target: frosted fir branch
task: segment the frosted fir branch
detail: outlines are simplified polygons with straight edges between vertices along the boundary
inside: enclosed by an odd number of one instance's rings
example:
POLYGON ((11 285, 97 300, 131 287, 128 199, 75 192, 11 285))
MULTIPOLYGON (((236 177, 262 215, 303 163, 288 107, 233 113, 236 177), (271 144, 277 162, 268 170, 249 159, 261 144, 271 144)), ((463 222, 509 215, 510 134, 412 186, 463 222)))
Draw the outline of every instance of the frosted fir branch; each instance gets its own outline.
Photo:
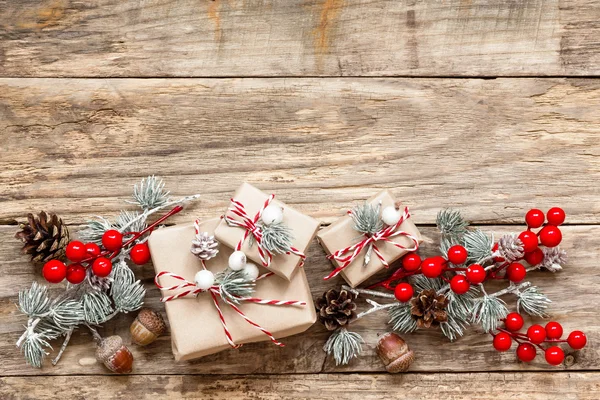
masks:
POLYGON ((381 206, 381 201, 375 205, 372 205, 368 203, 354 207, 351 212, 350 215, 354 223, 354 229, 359 232, 364 234, 371 235, 379 231, 383 228, 383 222, 380 216, 381 206))
POLYGON ((544 318, 548 316, 546 311, 552 301, 535 286, 531 286, 517 293, 518 298, 517 303, 517 312, 523 311, 530 315, 544 318))
MULTIPOLYGON (((294 239, 290 228, 285 223, 282 222, 278 223, 273 223, 269 225, 263 224, 259 224, 262 232, 262 238, 261 242, 263 247, 272 254, 284 254, 291 251, 293 240, 294 239)), ((249 243, 251 246, 255 243, 255 239, 253 235, 250 235, 249 239, 249 243)))
POLYGON ((128 231, 139 232, 143 231, 147 226, 146 222, 146 218, 140 218, 140 212, 136 211, 121 211, 117 217, 115 221, 114 228, 124 233, 126 228, 128 231))
POLYGON ((327 355, 332 355, 337 365, 346 365, 354 358, 358 357, 363 349, 361 344, 365 342, 362 337, 357 333, 348 331, 346 328, 339 328, 330 335, 323 348, 327 355))
POLYGON ((239 304, 241 298, 251 297, 255 289, 255 285, 253 281, 248 281, 243 271, 233 271, 229 269, 226 269, 215 276, 215 284, 219 286, 221 295, 223 297, 228 301, 235 304, 239 304))
POLYGON ((469 324, 468 320, 464 320, 456 318, 448 314, 448 317, 447 321, 440 323, 440 328, 443 334, 451 341, 453 341, 460 337, 464 336, 464 331, 469 324))
POLYGON ((364 311, 358 314, 357 315, 355 319, 359 319, 365 316, 378 311, 391 308, 395 306, 400 303, 397 303, 380 304, 370 299, 366 299, 366 302, 372 306, 373 307, 368 310, 364 311))
POLYGON ((423 275, 414 275, 409 278, 410 283, 412 284, 415 289, 415 292, 420 292, 424 290, 433 290, 437 292, 445 291, 449 287, 442 279, 436 278, 432 279, 428 278, 423 275))
POLYGON ((459 210, 446 209, 438 212, 436 219, 436 224, 441 233, 443 238, 457 242, 453 244, 457 244, 459 242, 463 235, 467 233, 468 222, 466 222, 462 216, 459 210))
POLYGON ((416 319, 412 317, 411 311, 411 307, 410 303, 397 303, 388 310, 389 321, 388 322, 392 327, 393 330, 402 333, 409 333, 414 332, 418 328, 416 319))
MULTIPOLYGON (((142 306, 146 291, 139 280, 135 281, 135 276, 131 270, 124 261, 121 261, 116 264, 116 270, 114 270, 113 281, 110 289, 110 293, 114 303, 114 309, 113 314, 126 313, 140 309, 142 306)), ((107 320, 113 317, 112 315, 107 318, 107 320)))
POLYGON ((465 323, 468 323, 469 318, 474 305, 474 302, 480 292, 475 285, 472 285, 467 293, 459 295, 450 290, 448 291, 446 295, 448 302, 446 309, 448 316, 465 323))
POLYGON ((40 317, 44 316, 48 312, 51 303, 46 286, 40 285, 36 282, 33 282, 30 288, 19 292, 18 297, 18 307, 21 312, 31 318, 40 317))
POLYGON ((463 238, 464 245, 468 253, 468 263, 477 263, 482 264, 493 258, 492 250, 493 244, 493 237, 489 237, 481 230, 477 229, 466 233, 463 238))
POLYGON ((97 325, 101 324, 107 321, 109 316, 113 313, 114 309, 113 309, 111 300, 107 294, 101 291, 89 291, 82 296, 82 301, 85 321, 90 324, 97 325))
POLYGON ((395 298, 394 294, 381 292, 369 289, 353 288, 347 285, 342 285, 342 289, 350 292, 358 296, 361 294, 364 294, 372 296, 386 298, 395 300, 395 298))
POLYGON ((488 332, 496 329, 500 320, 504 318, 508 313, 506 303, 500 298, 489 295, 485 295, 482 297, 475 299, 470 321, 471 323, 480 324, 484 331, 488 332))
POLYGON ((159 207, 164 207, 165 204, 169 202, 169 191, 165 190, 165 184, 163 180, 153 175, 142 179, 139 183, 134 185, 133 201, 126 200, 127 203, 138 205, 141 209, 146 210, 159 207))

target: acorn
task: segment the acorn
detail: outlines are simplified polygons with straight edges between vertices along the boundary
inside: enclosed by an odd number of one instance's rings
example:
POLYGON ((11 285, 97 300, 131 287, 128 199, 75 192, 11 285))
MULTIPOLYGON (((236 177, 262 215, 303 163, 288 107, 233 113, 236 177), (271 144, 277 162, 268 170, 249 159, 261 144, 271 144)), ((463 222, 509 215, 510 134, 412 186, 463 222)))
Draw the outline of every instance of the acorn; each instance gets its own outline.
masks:
POLYGON ((104 364, 107 368, 113 372, 121 374, 132 372, 133 356, 129 349, 124 345, 121 337, 117 335, 114 335, 100 341, 96 350, 96 358, 104 364))
POLYGON ((155 341, 158 337, 164 333, 166 329, 166 325, 161 315, 158 313, 148 308, 142 308, 133 322, 130 327, 130 331, 133 342, 141 346, 145 346, 155 341))
POLYGON ((385 333, 379 340, 376 349, 378 355, 389 373, 406 372, 414 360, 414 354, 412 350, 410 350, 406 342, 398 335, 392 332, 385 333))

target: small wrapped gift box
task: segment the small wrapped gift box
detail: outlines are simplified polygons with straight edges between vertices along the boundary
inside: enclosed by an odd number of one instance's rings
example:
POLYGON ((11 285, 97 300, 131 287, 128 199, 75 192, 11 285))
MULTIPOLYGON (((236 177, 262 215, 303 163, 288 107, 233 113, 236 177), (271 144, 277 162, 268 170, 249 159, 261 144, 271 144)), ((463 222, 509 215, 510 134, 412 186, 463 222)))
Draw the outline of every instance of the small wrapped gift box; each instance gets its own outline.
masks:
POLYGON ((268 195, 248 183, 243 183, 236 191, 232 202, 223 219, 215 231, 215 237, 222 243, 234 249, 243 251, 247 257, 285 279, 290 280, 297 268, 303 261, 306 250, 315 236, 319 225, 318 221, 274 199, 274 195, 268 195), (290 237, 291 250, 279 254, 269 250, 269 243, 281 241, 267 240, 266 231, 269 227, 265 227, 264 222, 265 217, 269 218, 268 223, 274 222, 271 227, 278 224, 288 230, 290 237))
MULTIPOLYGON (((257 302, 240 301, 234 308, 217 295, 213 296, 213 292, 205 291, 193 292, 196 288, 191 284, 199 271, 203 270, 202 261, 190 251, 192 241, 196 235, 195 224, 184 224, 157 230, 149 237, 149 246, 157 277, 157 285, 174 289, 163 291, 165 306, 172 337, 172 349, 176 360, 190 360, 221 351, 237 345, 271 339, 263 330, 276 338, 281 338, 303 332, 315 322, 316 315, 307 279, 303 269, 297 272, 290 282, 273 274, 262 279, 257 279, 252 299, 257 302), (276 300, 282 302, 287 304, 274 304, 276 300), (180 276, 182 280, 175 279, 173 275, 180 276), (235 308, 239 309, 245 316, 244 318, 235 308), (251 324, 248 319, 263 329, 251 324), (222 323, 219 309, 226 327, 222 323), (229 341, 226 330, 230 336, 229 341)), ((220 243, 218 255, 204 262, 205 268, 215 274, 226 269, 232 250, 220 243)), ((198 223, 199 231, 212 235, 219 222, 217 218, 198 223)), ((260 267, 260 273, 268 271, 260 267)))
POLYGON ((384 190, 366 202, 373 206, 378 206, 380 217, 388 207, 392 207, 401 215, 397 223, 391 226, 383 224, 381 230, 370 238, 354 229, 355 222, 350 215, 344 216, 325 228, 319 231, 317 238, 331 259, 335 269, 326 279, 341 274, 351 287, 356 287, 373 275, 408 252, 416 250, 422 239, 419 231, 410 218, 407 208, 399 207, 389 192, 384 190), (365 258, 369 253, 370 259, 365 264, 365 258), (372 251, 368 250, 372 245, 372 251))

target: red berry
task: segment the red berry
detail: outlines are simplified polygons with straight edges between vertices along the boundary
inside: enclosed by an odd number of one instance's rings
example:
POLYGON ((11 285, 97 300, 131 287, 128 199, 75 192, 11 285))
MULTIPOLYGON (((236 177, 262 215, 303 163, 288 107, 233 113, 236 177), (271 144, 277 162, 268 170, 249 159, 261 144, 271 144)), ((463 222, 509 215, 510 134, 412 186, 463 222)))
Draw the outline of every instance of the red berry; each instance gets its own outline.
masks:
POLYGON ((493 343, 493 345, 496 350, 500 352, 503 352, 509 350, 512 344, 512 339, 510 335, 504 332, 501 332, 494 336, 493 343))
POLYGON ((405 271, 414 271, 418 269, 420 267, 421 263, 421 259, 419 255, 415 253, 410 253, 406 255, 405 255, 402 260, 402 266, 405 271))
POLYGON ((579 331, 574 331, 569 334, 567 341, 570 347, 576 350, 582 349, 586 345, 587 341, 586 336, 583 332, 579 331))
POLYGON ((525 220, 529 228, 538 228, 542 226, 545 221, 545 217, 543 212, 541 210, 537 209, 532 209, 527 212, 527 213, 525 217, 525 220))
POLYGON ((465 263, 467 259, 468 254, 466 249, 463 246, 459 245, 455 245, 451 247, 450 247, 447 254, 448 259, 452 264, 459 265, 465 263))
POLYGON ((72 284, 77 284, 82 283, 86 276, 86 270, 81 264, 75 263, 77 264, 72 264, 68 266, 66 273, 66 280, 72 284))
POLYGON ((485 280, 486 276, 486 272, 485 270, 481 265, 477 264, 473 264, 468 267, 466 272, 466 276, 468 280, 471 284, 477 284, 481 283, 485 280))
POLYGON ((117 230, 112 229, 106 231, 103 235, 102 239, 102 243, 105 248, 110 251, 116 251, 120 249, 122 245, 123 239, 123 235, 117 230))
POLYGON ((150 261, 151 257, 148 245, 145 241, 144 243, 140 243, 133 246, 130 252, 130 257, 133 262, 138 265, 143 265, 150 261))
POLYGON ((546 338, 546 332, 544 328, 540 325, 536 324, 529 327, 527 331, 527 336, 532 343, 535 344, 539 344, 543 342, 546 338))
POLYGON ((505 321, 504 320, 506 329, 513 332, 518 331, 523 327, 524 323, 523 317, 519 314, 514 312, 507 314, 505 321))
POLYGON ((465 276, 461 275, 455 275, 451 280, 450 284, 451 290, 457 294, 461 295, 466 293, 470 290, 470 285, 465 276))
POLYGON ((42 269, 42 274, 47 281, 51 283, 58 283, 64 280, 66 276, 67 270, 66 265, 62 262, 58 260, 51 260, 46 262, 42 269))
POLYGON ((65 253, 68 259, 73 262, 77 262, 81 261, 86 258, 87 254, 85 249, 85 245, 79 241, 72 241, 68 243, 65 253))
POLYGON ((99 257, 93 262, 92 267, 92 271, 96 276, 101 277, 105 277, 107 276, 111 273, 112 269, 112 262, 108 259, 104 257, 99 257))
POLYGON ((100 255, 101 251, 100 247, 97 244, 93 243, 88 243, 86 244, 85 245, 85 249, 88 257, 96 257, 100 255))
POLYGON ((523 244, 524 252, 527 253, 533 251, 537 248, 538 244, 538 239, 535 233, 534 233, 530 231, 524 231, 519 234, 519 238, 523 244))
POLYGON ((515 282, 516 283, 520 282, 525 278, 526 274, 526 270, 524 266, 522 264, 518 263, 513 263, 509 265, 509 266, 506 273, 507 277, 511 282, 515 282))
POLYGON ((528 263, 533 266, 540 264, 543 260, 544 256, 543 252, 539 247, 532 251, 533 252, 526 253, 524 257, 527 262, 528 263))
POLYGON ((521 361, 526 362, 531 362, 536 356, 536 351, 535 346, 529 343, 522 343, 518 346, 517 351, 517 356, 521 361))
POLYGON ((394 290, 394 294, 396 299, 401 302, 406 302, 410 301, 412 297, 414 292, 413 287, 409 284, 405 282, 402 282, 397 285, 394 290))
POLYGON ((422 274, 428 278, 437 278, 442 274, 445 261, 443 258, 444 257, 437 256, 428 258, 426 258, 421 265, 422 274))
MULTIPOLYGON (((499 256, 496 256, 493 258, 495 262, 499 263, 504 261, 505 260, 504 258, 499 256)), ((499 246, 496 242, 492 248, 492 252, 494 252, 498 251, 499 246)))
POLYGON ((552 225, 556 226, 560 225, 564 222, 565 218, 565 214, 564 210, 558 207, 554 207, 547 211, 547 219, 549 224, 552 225))
POLYGON ((557 322, 553 321, 551 321, 546 324, 545 328, 548 340, 549 339, 560 339, 563 333, 563 329, 561 324, 557 322))
POLYGON ((562 363, 565 357, 564 352, 560 347, 556 346, 552 346, 545 350, 545 358, 549 365, 558 365, 562 363))
POLYGON ((562 238, 562 234, 559 228, 553 225, 547 225, 540 230, 539 234, 540 240, 543 245, 547 247, 554 247, 561 243, 562 238))

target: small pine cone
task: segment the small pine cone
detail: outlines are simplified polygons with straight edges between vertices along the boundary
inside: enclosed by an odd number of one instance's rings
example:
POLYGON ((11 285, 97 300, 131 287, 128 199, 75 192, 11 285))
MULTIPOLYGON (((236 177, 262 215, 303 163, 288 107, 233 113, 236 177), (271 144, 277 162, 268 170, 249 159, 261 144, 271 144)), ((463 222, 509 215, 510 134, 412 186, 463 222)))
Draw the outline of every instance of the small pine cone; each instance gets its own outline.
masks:
POLYGON ((440 294, 438 295, 435 290, 429 289, 420 292, 416 297, 411 300, 411 315, 416 319, 418 328, 430 328, 432 324, 437 325, 442 322, 446 322, 448 318, 447 316, 446 307, 448 304, 448 300, 444 295, 440 294))
POLYGON ((513 262, 522 259, 524 255, 524 249, 522 241, 518 238, 516 234, 508 234, 502 236, 498 241, 498 252, 502 258, 503 258, 508 262, 513 262))
POLYGON ((332 331, 340 327, 348 325, 352 320, 356 318, 356 310, 357 306, 354 302, 357 296, 353 293, 343 289, 339 292, 333 289, 331 289, 325 293, 321 298, 317 299, 316 304, 316 308, 319 320, 328 330, 332 331))
POLYGON ((110 275, 106 277, 99 277, 93 273, 92 268, 87 268, 87 275, 88 281, 91 287, 96 290, 101 291, 107 291, 110 287, 113 281, 113 279, 110 275))
POLYGON ((567 259, 567 255, 566 251, 556 247, 549 248, 544 246, 542 249, 544 256, 543 261, 537 266, 543 268, 544 268, 551 272, 557 272, 562 270, 562 266, 566 263, 567 259))
POLYGON ((215 237, 210 235, 206 232, 199 232, 196 236, 194 240, 192 240, 191 252, 195 255, 202 260, 208 260, 216 256, 219 252, 218 247, 218 242, 215 237))
POLYGON ((19 225, 20 230, 15 235, 16 238, 21 240, 24 244, 22 251, 25 254, 31 254, 31 262, 44 262, 54 259, 65 260, 65 251, 66 247, 69 242, 69 232, 66 226, 60 218, 55 214, 51 214, 41 211, 36 218, 31 212, 27 215, 28 221, 19 225))

